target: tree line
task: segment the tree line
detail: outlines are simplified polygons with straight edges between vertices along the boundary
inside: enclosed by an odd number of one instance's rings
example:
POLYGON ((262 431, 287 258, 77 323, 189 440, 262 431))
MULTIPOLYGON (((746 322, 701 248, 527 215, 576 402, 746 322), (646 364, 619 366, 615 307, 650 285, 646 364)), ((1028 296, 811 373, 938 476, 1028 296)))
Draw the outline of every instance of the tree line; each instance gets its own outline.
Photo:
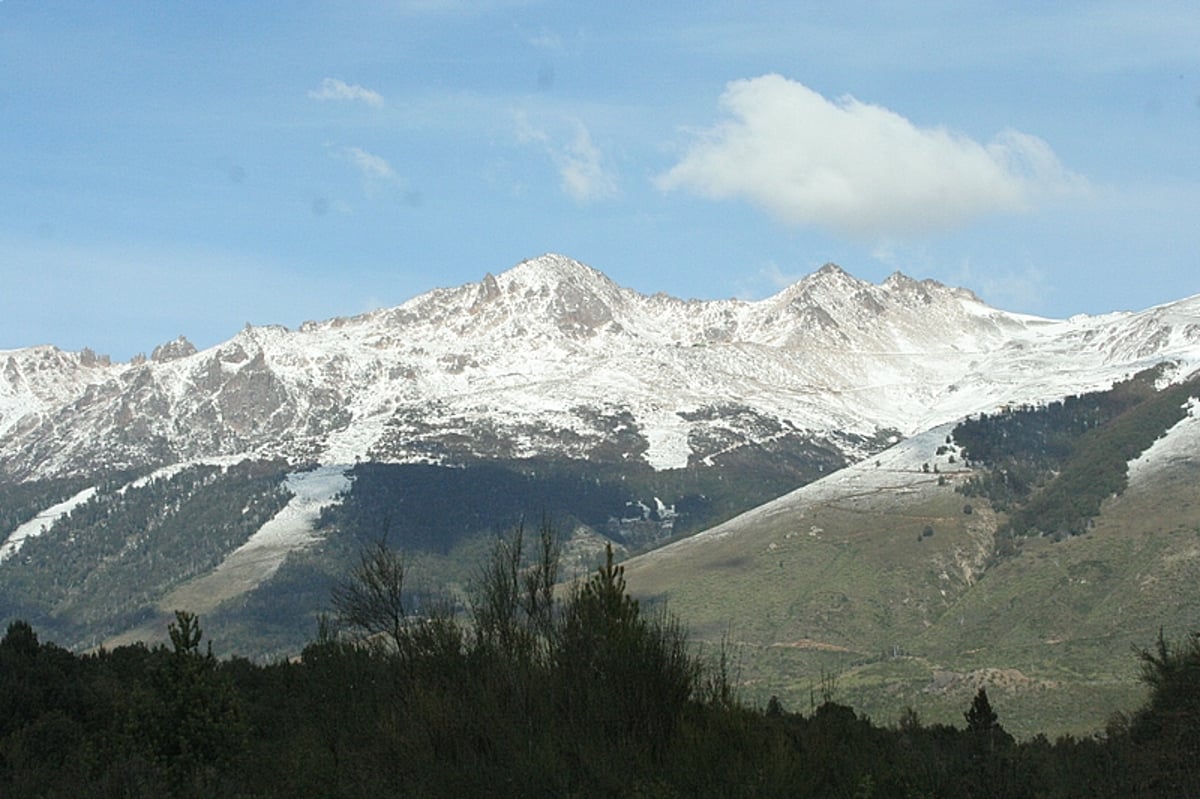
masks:
POLYGON ((691 645, 678 621, 662 610, 648 611, 626 592, 622 567, 610 555, 595 572, 564 589, 558 582, 555 533, 546 525, 528 542, 519 528, 479 566, 472 595, 464 604, 411 591, 409 563, 383 540, 369 546, 331 597, 332 611, 299 657, 267 663, 214 658, 195 615, 178 611, 164 644, 127 646, 80 655, 41 641, 29 623, 13 620, 0 643, 0 795, 7 797, 279 796, 872 797, 1132 797, 1200 795, 1200 637, 1173 646, 1162 637, 1140 656, 1151 697, 1139 712, 1114 718, 1104 736, 1015 742, 981 688, 959 726, 925 724, 911 711, 892 725, 880 725, 828 697, 806 716, 772 701, 763 709, 740 702, 726 649, 706 653, 691 645))

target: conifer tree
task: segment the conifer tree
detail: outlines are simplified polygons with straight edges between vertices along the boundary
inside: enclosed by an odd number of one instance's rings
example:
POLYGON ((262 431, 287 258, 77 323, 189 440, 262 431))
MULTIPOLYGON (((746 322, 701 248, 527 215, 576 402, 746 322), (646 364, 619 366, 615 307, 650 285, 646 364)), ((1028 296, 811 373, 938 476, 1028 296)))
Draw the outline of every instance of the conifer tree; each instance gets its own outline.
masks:
POLYGON ((964 714, 969 731, 976 733, 988 733, 998 726, 998 716, 991 707, 985 687, 981 687, 977 693, 970 708, 964 714))

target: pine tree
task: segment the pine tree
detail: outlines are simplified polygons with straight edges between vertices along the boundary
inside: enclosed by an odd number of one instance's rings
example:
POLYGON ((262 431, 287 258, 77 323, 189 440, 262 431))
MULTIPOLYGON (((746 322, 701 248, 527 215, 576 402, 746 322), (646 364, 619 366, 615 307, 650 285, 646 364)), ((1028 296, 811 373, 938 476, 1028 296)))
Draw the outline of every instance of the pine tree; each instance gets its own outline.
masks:
POLYGON ((976 733, 988 733, 998 727, 998 716, 991 707, 985 688, 981 687, 977 693, 970 708, 964 715, 969 731, 976 733))

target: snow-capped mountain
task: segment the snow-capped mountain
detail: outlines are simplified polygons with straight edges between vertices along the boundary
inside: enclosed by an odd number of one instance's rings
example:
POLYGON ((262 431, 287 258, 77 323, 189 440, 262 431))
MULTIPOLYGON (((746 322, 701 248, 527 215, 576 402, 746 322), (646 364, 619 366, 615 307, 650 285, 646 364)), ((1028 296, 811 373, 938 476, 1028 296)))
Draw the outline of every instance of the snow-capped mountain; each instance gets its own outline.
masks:
POLYGON ((362 460, 451 462, 478 457, 554 456, 642 460, 659 469, 686 466, 763 439, 795 437, 828 442, 854 459, 884 435, 909 435, 967 414, 1009 403, 1035 402, 1108 385, 1129 373, 1166 361, 1180 377, 1200 367, 1200 296, 1141 312, 1052 320, 999 311, 965 291, 896 274, 876 286, 829 264, 773 297, 758 301, 689 301, 622 288, 589 266, 559 255, 545 255, 473 284, 432 291, 391 309, 288 328, 249 326, 224 343, 199 352, 183 338, 156 348, 150 358, 127 363, 46 347, 0 352, 0 474, 19 480, 246 454, 334 464, 362 460))
MULTIPOLYGON (((735 526, 761 516, 733 517, 809 482, 808 498, 844 484, 827 476, 851 463, 891 464, 883 450, 903 437, 916 447, 968 414, 1101 389, 1154 365, 1161 380, 1183 380, 1200 369, 1200 296, 1140 312, 1051 320, 997 311, 966 291, 895 274, 876 286, 830 265, 762 301, 688 301, 621 288, 592 267, 549 254, 472 284, 429 292, 398 307, 286 329, 248 326, 225 343, 200 351, 181 337, 128 364, 44 346, 0 354, 0 616, 33 619, 70 647, 158 637, 176 607, 205 613, 229 639, 260 653, 296 652, 328 598, 322 587, 345 572, 358 545, 383 531, 398 547, 451 555, 453 548, 540 514, 568 520, 572 568, 589 569, 588 555, 612 540, 629 552, 643 551, 729 520, 735 526)), ((848 481, 896 473, 874 465, 842 472, 848 481)), ((1186 441, 1166 454, 1190 452, 1186 441)))

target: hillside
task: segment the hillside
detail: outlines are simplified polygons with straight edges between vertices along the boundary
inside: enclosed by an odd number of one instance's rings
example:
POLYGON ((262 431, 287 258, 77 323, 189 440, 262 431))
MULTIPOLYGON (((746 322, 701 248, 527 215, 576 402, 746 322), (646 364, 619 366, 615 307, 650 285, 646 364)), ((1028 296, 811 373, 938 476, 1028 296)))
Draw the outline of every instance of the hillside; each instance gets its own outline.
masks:
MULTIPOLYGON (((1183 405, 1182 419, 1135 457, 1119 494, 1108 495, 1078 535, 1025 534, 1014 539, 1005 515, 983 497, 968 497, 955 490, 988 472, 986 462, 966 464, 952 424, 943 425, 706 532, 631 560, 626 566, 631 591, 646 599, 663 598, 703 640, 727 638, 739 646, 748 691, 762 701, 774 693, 789 707, 805 708, 824 675, 836 677, 838 698, 880 720, 896 719, 910 705, 924 718, 955 722, 964 699, 985 685, 1014 734, 1087 732, 1102 728, 1113 712, 1137 706, 1142 692, 1129 652, 1152 642, 1160 628, 1180 637, 1200 624, 1200 511, 1193 489, 1200 475, 1198 403, 1168 388, 1144 402, 1167 394, 1183 405)), ((1129 413, 1111 420, 1103 429, 1115 436, 1137 420, 1129 413)), ((1052 479, 1034 493, 1051 491, 1052 479)))

